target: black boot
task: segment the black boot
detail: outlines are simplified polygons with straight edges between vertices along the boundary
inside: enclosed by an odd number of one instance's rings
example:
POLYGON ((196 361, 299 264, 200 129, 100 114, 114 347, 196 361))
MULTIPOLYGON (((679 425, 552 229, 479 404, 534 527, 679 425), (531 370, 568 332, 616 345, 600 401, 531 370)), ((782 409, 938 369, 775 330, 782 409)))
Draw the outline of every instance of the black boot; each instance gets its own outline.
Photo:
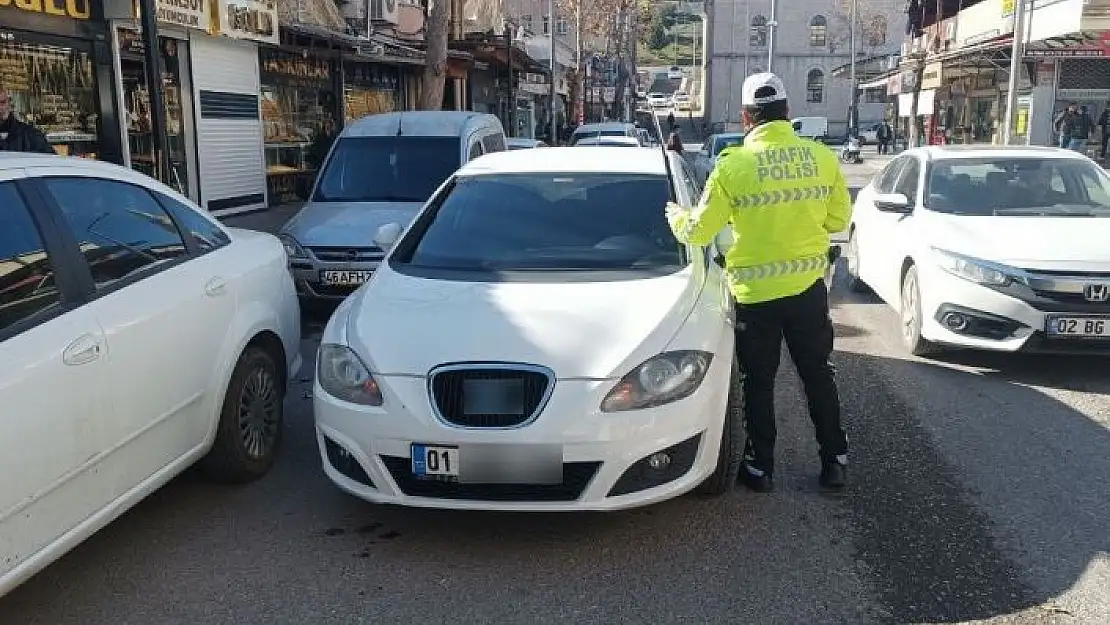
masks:
POLYGON ((745 463, 741 468, 739 472, 738 479, 748 489, 758 493, 769 493, 773 491, 773 480, 770 473, 759 471, 751 467, 745 463))
POLYGON ((847 464, 835 460, 823 462, 819 482, 823 488, 837 490, 843 489, 846 485, 847 479, 847 464))

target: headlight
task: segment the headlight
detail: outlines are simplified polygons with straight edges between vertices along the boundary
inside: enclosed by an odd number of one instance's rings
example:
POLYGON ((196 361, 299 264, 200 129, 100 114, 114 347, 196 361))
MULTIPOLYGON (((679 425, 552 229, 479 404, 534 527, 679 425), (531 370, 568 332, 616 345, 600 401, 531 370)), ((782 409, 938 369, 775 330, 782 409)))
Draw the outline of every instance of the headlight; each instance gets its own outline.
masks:
POLYGON ((1018 270, 1001 265, 978 260, 949 252, 936 248, 932 248, 936 253, 939 266, 946 271, 961 278, 980 284, 990 286, 1006 286, 1018 279, 1017 274, 1018 270))
POLYGON ((610 391, 601 404, 602 412, 615 412, 648 408, 673 402, 689 396, 699 387, 707 372, 713 357, 711 353, 700 351, 674 351, 661 354, 646 361, 631 371, 610 391))
POLYGON ((380 388, 368 369, 358 356, 348 347, 335 344, 322 344, 319 350, 317 360, 317 378, 322 388, 329 394, 344 401, 369 406, 381 406, 384 401, 380 388))
POLYGON ((306 258, 307 254, 298 242, 291 235, 278 235, 284 247, 287 254, 290 258, 306 258))

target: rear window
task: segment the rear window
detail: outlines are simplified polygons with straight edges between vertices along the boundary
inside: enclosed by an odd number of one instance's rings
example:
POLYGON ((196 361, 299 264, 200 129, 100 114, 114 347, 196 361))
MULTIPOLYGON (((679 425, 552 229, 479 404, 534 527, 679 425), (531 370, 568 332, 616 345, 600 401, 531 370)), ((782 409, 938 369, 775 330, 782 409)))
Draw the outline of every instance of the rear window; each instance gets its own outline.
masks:
POLYGON ((419 269, 490 272, 513 271, 642 271, 677 270, 686 265, 685 248, 674 237, 665 219, 664 207, 670 196, 668 180, 665 176, 591 173, 571 174, 531 173, 527 174, 493 174, 460 178, 429 219, 414 229, 415 241, 403 244, 393 262, 419 269))
POLYGON ((320 177, 313 200, 319 202, 425 202, 443 182, 460 167, 460 141, 457 137, 389 136, 385 137, 348 137, 339 139, 320 177))
POLYGON ((572 136, 571 144, 574 144, 586 139, 601 137, 623 137, 628 136, 627 130, 619 129, 607 129, 602 131, 592 130, 579 132, 575 132, 572 136))

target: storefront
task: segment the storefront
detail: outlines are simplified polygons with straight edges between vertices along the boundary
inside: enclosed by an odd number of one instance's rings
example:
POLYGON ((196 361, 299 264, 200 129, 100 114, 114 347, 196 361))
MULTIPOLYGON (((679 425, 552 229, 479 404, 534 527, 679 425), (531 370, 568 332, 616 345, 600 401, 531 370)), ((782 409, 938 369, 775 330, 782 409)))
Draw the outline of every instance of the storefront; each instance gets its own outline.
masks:
POLYGON ((349 123, 368 115, 404 110, 404 106, 400 67, 392 65, 344 60, 343 86, 345 123, 349 123))
POLYGON ((335 57, 326 55, 320 50, 295 50, 283 47, 260 49, 261 102, 264 131, 266 178, 271 203, 281 203, 305 198, 332 141, 342 126, 341 99, 341 74, 337 71, 335 57))
POLYGON ((100 3, 93 0, 48 0, 44 2, 0 2, 0 84, 11 94, 15 115, 42 130, 57 153, 122 163, 120 138, 117 132, 116 108, 111 86, 114 82, 111 50, 100 3))

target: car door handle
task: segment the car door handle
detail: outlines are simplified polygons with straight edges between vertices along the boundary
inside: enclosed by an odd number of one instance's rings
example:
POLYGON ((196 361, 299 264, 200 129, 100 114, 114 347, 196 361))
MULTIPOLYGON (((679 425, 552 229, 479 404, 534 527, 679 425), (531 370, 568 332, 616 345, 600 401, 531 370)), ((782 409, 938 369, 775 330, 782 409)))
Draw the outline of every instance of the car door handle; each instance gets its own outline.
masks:
POLYGON ((100 356, 102 349, 102 344, 100 338, 92 334, 86 334, 77 338, 66 347, 63 353, 63 362, 68 365, 77 366, 86 364, 97 360, 100 356))
POLYGON ((206 284, 205 289, 206 294, 213 297, 223 295, 226 291, 227 284, 225 280, 219 277, 213 278, 206 284))

